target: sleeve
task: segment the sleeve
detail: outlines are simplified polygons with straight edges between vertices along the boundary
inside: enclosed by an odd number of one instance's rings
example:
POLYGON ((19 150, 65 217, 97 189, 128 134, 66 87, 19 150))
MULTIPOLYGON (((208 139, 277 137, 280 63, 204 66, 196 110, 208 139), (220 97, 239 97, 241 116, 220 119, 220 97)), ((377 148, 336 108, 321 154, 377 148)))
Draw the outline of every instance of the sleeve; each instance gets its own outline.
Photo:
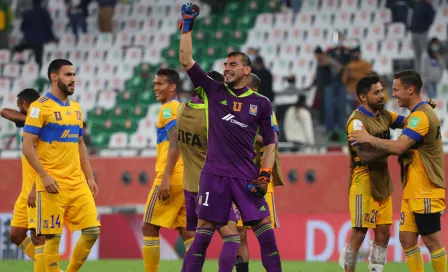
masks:
POLYGON ((174 127, 177 126, 177 115, 179 102, 178 104, 177 101, 171 101, 171 102, 167 104, 164 108, 160 109, 162 110, 162 123, 165 130, 168 133, 169 130, 174 127))
POLYGON ((404 120, 405 122, 405 117, 397 113, 390 111, 386 111, 390 114, 391 117, 391 121, 389 127, 393 129, 402 128, 403 126, 404 120))
POLYGON ((364 126, 362 122, 361 121, 357 119, 352 119, 348 125, 347 130, 348 135, 354 131, 358 131, 362 130, 364 126))
POLYGON ((424 112, 420 111, 416 111, 409 116, 408 119, 409 120, 407 125, 404 129, 401 135, 405 135, 414 140, 417 142, 421 141, 426 135, 428 133, 429 129, 429 120, 427 116, 424 112))
POLYGON ((279 131, 278 124, 276 116, 274 112, 272 112, 273 117, 274 131, 278 133, 276 134, 279 134, 279 131))
POLYGON ((195 63, 187 72, 187 73, 196 89, 197 88, 200 87, 207 93, 219 87, 219 83, 208 77, 197 63, 195 63))
POLYGON ((275 143, 274 119, 274 115, 272 109, 271 104, 267 98, 266 101, 263 106, 263 109, 260 122, 261 132, 262 137, 264 146, 275 143))
POLYGON ((36 135, 40 135, 46 119, 46 114, 42 107, 43 106, 39 103, 32 103, 28 112, 25 123, 23 131, 29 133, 35 134, 36 135))
POLYGON ((81 120, 80 124, 79 137, 80 135, 80 137, 84 135, 83 121, 82 120, 83 120, 82 115, 82 111, 83 110, 79 109, 76 111, 76 115, 78 116, 76 116, 78 120, 81 120))

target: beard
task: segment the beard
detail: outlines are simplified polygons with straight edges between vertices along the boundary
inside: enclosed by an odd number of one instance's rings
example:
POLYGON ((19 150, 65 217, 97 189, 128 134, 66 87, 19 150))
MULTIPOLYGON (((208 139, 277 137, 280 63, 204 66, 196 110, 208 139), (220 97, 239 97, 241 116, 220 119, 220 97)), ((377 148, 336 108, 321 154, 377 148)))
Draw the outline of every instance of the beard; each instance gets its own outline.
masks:
POLYGON ((65 94, 68 96, 72 95, 74 93, 74 89, 73 91, 70 91, 68 88, 68 84, 66 84, 62 83, 58 78, 58 82, 57 85, 60 90, 65 94))
POLYGON ((371 109, 375 111, 379 111, 384 110, 385 105, 384 104, 374 103, 369 102, 368 105, 371 109))

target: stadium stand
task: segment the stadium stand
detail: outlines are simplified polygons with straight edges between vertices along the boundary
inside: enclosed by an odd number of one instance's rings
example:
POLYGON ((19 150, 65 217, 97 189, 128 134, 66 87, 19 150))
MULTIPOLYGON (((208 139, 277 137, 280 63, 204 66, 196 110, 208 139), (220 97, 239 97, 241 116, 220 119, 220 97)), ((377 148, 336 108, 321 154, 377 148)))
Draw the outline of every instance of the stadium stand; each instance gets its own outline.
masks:
MULTIPOLYGON (((155 145, 155 120, 158 107, 152 89, 152 77, 159 67, 179 68, 178 58, 179 36, 177 29, 179 1, 142 1, 135 3, 121 3, 117 5, 114 20, 115 33, 100 33, 97 24, 98 5, 93 1, 89 7, 88 33, 80 36, 78 42, 69 29, 63 0, 49 0, 48 5, 53 21, 53 29, 60 42, 45 45, 44 52, 43 68, 40 72, 29 49, 12 55, 9 50, 0 50, 1 77, 0 82, 0 107, 15 107, 15 93, 27 86, 33 85, 43 93, 48 87, 45 69, 53 58, 67 58, 74 61, 78 74, 74 99, 82 103, 85 120, 91 129, 92 138, 96 147, 113 149, 99 154, 109 156, 139 153, 150 154, 155 145)), ((314 50, 317 45, 326 48, 333 45, 334 33, 338 31, 344 34, 348 44, 361 47, 364 58, 373 63, 373 70, 385 76, 390 76, 395 69, 396 61, 410 60, 414 58, 411 35, 404 24, 392 22, 392 11, 387 9, 385 0, 354 1, 350 0, 303 0, 300 12, 295 14, 289 9, 281 6, 280 1, 251 0, 229 2, 222 11, 211 13, 211 7, 201 4, 201 16, 195 24, 194 39, 194 57, 205 70, 222 70, 223 53, 238 49, 258 48, 261 55, 274 75, 274 91, 280 93, 287 86, 284 77, 293 74, 297 77, 296 84, 299 89, 311 85, 316 65, 314 50)), ((433 2, 438 12, 429 32, 430 37, 435 36, 445 43, 447 39, 448 3, 439 0, 433 2)), ((17 129, 3 119, 0 123, 0 149, 14 149, 19 147, 20 141, 16 141, 17 129)), ((440 88, 438 113, 445 119, 447 113, 444 102, 448 96, 448 75, 446 70, 440 88)), ((10 38, 11 47, 15 45, 23 38, 20 29, 21 18, 15 17, 10 38)), ((388 102, 388 108, 398 109, 394 102, 388 102)), ((443 127, 444 134, 448 135, 448 124, 443 127)))

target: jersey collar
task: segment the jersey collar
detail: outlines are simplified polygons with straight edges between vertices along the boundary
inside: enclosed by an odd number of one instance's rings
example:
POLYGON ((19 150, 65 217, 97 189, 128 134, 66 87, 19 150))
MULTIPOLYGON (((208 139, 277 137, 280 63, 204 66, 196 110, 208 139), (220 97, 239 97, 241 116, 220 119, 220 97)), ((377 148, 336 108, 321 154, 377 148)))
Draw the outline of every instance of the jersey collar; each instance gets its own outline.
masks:
POLYGON ((175 100, 179 102, 181 101, 176 97, 174 97, 170 99, 164 103, 162 104, 167 104, 172 101, 175 100))
POLYGON ((411 114, 413 112, 419 107, 424 104, 428 104, 428 102, 426 101, 422 101, 416 105, 411 111, 411 114))
MULTIPOLYGON (((246 97, 254 93, 254 91, 250 89, 246 89, 248 90, 240 95, 236 95, 226 84, 226 87, 228 91, 232 96, 242 98, 246 97)), ((248 87, 245 87, 240 90, 242 90, 248 87)))
POLYGON ((366 115, 370 117, 376 117, 375 115, 366 109, 365 109, 361 104, 358 108, 359 111, 366 115))
POLYGON ((55 96, 49 92, 47 92, 46 95, 48 97, 57 103, 61 106, 70 106, 70 101, 68 98, 65 104, 59 99, 55 96))

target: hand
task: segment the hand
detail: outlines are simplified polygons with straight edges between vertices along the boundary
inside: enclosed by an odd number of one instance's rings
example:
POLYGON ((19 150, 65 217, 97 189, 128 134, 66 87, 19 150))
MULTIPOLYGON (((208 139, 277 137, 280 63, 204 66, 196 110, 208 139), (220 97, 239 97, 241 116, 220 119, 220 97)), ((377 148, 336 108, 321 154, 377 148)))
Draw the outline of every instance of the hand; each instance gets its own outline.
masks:
POLYGON ((33 208, 37 207, 36 206, 36 191, 34 187, 33 187, 28 196, 28 207, 33 208))
POLYGON ((164 201, 169 199, 170 197, 170 177, 164 175, 162 179, 162 181, 160 185, 159 190, 158 196, 159 200, 164 201))
POLYGON ((182 33, 186 33, 192 31, 193 27, 194 20, 198 17, 200 13, 200 9, 198 5, 191 3, 187 3, 182 5, 181 10, 182 19, 181 26, 182 33))
POLYGON ((98 187, 96 181, 93 179, 91 179, 87 181, 89 187, 91 191, 94 198, 98 195, 98 187))
POLYGON ((427 101, 430 106, 434 109, 437 107, 437 103, 433 100, 430 98, 431 99, 427 99, 429 100, 427 101))
POLYGON ((52 177, 47 174, 42 180, 44 186, 47 192, 53 194, 58 194, 59 192, 59 186, 52 177))
POLYGON ((262 170, 257 180, 253 180, 248 186, 249 191, 255 196, 264 197, 267 192, 268 185, 272 178, 272 170, 267 168, 262 170))
POLYGON ((367 131, 363 129, 364 130, 360 130, 354 131, 348 136, 348 141, 349 141, 353 144, 351 145, 355 145, 363 143, 367 143, 370 141, 371 137, 371 135, 367 133, 367 131))

